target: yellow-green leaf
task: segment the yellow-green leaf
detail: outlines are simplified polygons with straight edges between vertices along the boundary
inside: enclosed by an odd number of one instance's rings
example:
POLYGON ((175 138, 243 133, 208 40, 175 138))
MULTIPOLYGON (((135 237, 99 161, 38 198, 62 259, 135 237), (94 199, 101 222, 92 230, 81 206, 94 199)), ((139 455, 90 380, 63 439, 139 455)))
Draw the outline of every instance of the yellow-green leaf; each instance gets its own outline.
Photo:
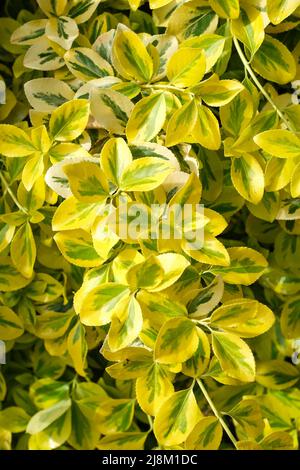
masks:
POLYGON ((255 143, 266 152, 270 154, 279 158, 291 158, 300 156, 300 139, 294 134, 290 131, 281 129, 275 130, 269 130, 261 133, 255 136, 254 139, 255 143))
POLYGON ((240 11, 239 0, 209 0, 211 7, 215 10, 218 15, 224 18, 229 18, 234 19, 239 17, 240 11))
POLYGON ((72 359, 74 367, 76 373, 84 377, 86 376, 85 368, 86 366, 86 358, 88 350, 88 346, 86 340, 86 334, 85 329, 80 322, 76 322, 78 323, 73 327, 68 336, 67 345, 68 343, 68 352, 72 359))
POLYGON ((293 13, 299 6, 299 0, 267 0, 267 12, 270 19, 272 23, 276 25, 281 23, 285 19, 293 13))
POLYGON ((126 127, 126 134, 127 138, 130 143, 141 143, 151 141, 159 132, 163 126, 166 118, 166 105, 165 98, 163 93, 157 93, 141 99, 134 107, 126 127))
POLYGON ((284 44, 270 36, 266 34, 264 41, 256 53, 251 63, 254 70, 264 78, 267 80, 276 82, 278 84, 284 84, 293 80, 296 73, 296 65, 295 60, 292 54, 284 44))
POLYGON ((15 126, 8 124, 0 124, 0 153, 7 157, 24 157, 33 153, 38 149, 36 149, 27 133, 23 130, 15 126))
POLYGON ((255 380, 255 363, 252 351, 246 343, 237 336, 231 333, 223 333, 214 331, 212 337, 212 344, 213 350, 220 363, 223 370, 231 377, 239 380, 243 382, 251 382, 255 380))
POLYGON ((117 283, 105 283, 91 290, 86 297, 80 312, 80 316, 82 323, 88 326, 101 326, 110 323, 113 315, 118 308, 121 301, 126 297, 128 297, 129 291, 128 287, 117 283))
POLYGON ((147 373, 137 379, 136 386, 137 401, 144 412, 155 417, 163 400, 169 396, 175 391, 169 376, 164 367, 159 364, 155 363, 147 370, 147 373))
POLYGON ((269 330, 275 321, 275 317, 272 311, 266 306, 253 299, 236 298, 225 303, 214 311, 210 319, 211 324, 226 331, 236 334, 241 337, 248 338, 254 337, 264 333, 269 330))
POLYGON ((53 139, 60 141, 65 141, 74 140, 82 134, 86 127, 89 116, 89 104, 87 100, 81 100, 73 100, 62 105, 52 112, 49 124, 50 132, 53 139))
POLYGON ((293 386, 297 383, 300 378, 300 374, 298 369, 293 365, 289 363, 278 359, 265 362, 261 362, 257 364, 256 381, 265 387, 272 389, 279 390, 283 390, 293 386))
POLYGON ((227 267, 213 268, 214 273, 222 275, 224 281, 230 284, 238 284, 249 285, 254 283, 263 273, 268 265, 268 263, 262 254, 250 248, 244 247, 240 247, 236 248, 229 248, 228 251, 230 258, 230 266, 227 267))
POLYGON ((225 43, 225 38, 219 35, 215 34, 202 34, 202 35, 188 39, 179 45, 182 48, 198 48, 203 50, 206 58, 206 64, 205 73, 208 73, 216 63, 220 57, 223 51, 225 43))
POLYGON ((124 171, 126 167, 130 165, 132 161, 132 155, 130 150, 125 141, 121 138, 112 138, 105 144, 101 152, 100 161, 101 167, 105 174, 107 178, 117 186, 120 184, 121 178, 124 171))
POLYGON ((135 160, 125 168, 122 174, 120 182, 120 188, 125 191, 149 191, 161 185, 167 177, 172 171, 170 163, 162 159, 154 157, 144 157, 135 160))
POLYGON ((170 320, 165 323, 160 330, 155 346, 155 358, 157 362, 164 364, 169 364, 186 361, 196 352, 199 341, 196 325, 191 321, 185 318, 178 317, 170 320))
POLYGON ((182 366, 182 373, 188 376, 195 378, 200 377, 207 368, 209 363, 210 357, 210 346, 208 338, 206 334, 199 328, 197 328, 197 332, 199 340, 197 349, 190 359, 187 360, 182 366))
POLYGON ((238 18, 233 20, 231 24, 231 28, 232 34, 236 37, 247 47, 251 54, 253 56, 259 48, 264 40, 265 35, 264 30, 264 21, 262 13, 258 8, 246 4, 241 7, 240 14, 238 18))
POLYGON ((52 227, 54 231, 65 230, 70 230, 79 229, 84 226, 87 230, 90 228, 101 209, 101 205, 97 204, 84 203, 84 202, 79 201, 74 197, 72 196, 67 199, 59 206, 54 215, 52 221, 52 227))
POLYGON ((153 62, 143 43, 137 34, 123 26, 119 27, 115 36, 112 53, 113 53, 113 59, 114 65, 118 72, 125 78, 137 80, 143 82, 149 82, 153 74, 153 62))
POLYGON ((177 445, 185 441, 188 436, 201 417, 201 413, 199 409, 194 395, 192 389, 188 389, 173 393, 165 400, 162 403, 155 418, 154 425, 154 433, 159 443, 165 446, 172 446, 177 445))
POLYGON ((109 63, 93 50, 88 48, 82 47, 69 50, 64 56, 65 61, 67 66, 72 74, 77 78, 81 80, 86 81, 94 79, 101 78, 114 75, 113 69, 109 63))
POLYGON ((249 154, 245 154, 242 156, 237 158, 233 158, 231 169, 231 176, 233 184, 238 193, 248 201, 254 204, 258 204, 262 199, 264 192, 264 174, 262 169, 255 157, 249 154))
POLYGON ((188 450, 218 450, 222 440, 222 434, 223 436, 222 427, 216 417, 212 416, 208 416, 201 419, 196 425, 188 437, 185 444, 185 448, 188 450))
POLYGON ((0 427, 5 429, 13 433, 18 433, 26 431, 27 424, 30 418, 30 416, 20 407, 12 406, 7 408, 6 408, 0 412, 0 427))
POLYGON ((206 62, 205 55, 202 49, 198 48, 183 47, 174 53, 168 62, 167 69, 167 76, 170 82, 176 86, 184 88, 193 86, 200 82, 206 70, 206 62))
POLYGON ((112 317, 111 325, 108 336, 108 342, 109 346, 112 351, 117 351, 130 345, 137 337, 142 329, 143 323, 142 311, 138 302, 132 294, 131 296, 124 299, 118 304, 112 317))
POLYGON ((13 263, 23 276, 27 278, 31 278, 33 274, 33 269, 36 257, 36 246, 31 227, 30 223, 27 222, 20 227, 17 231, 12 241, 11 246, 11 255, 13 263))
POLYGON ((109 187, 108 182, 104 173, 99 166, 91 162, 79 162, 81 163, 66 164, 63 168, 64 173, 67 175, 71 190, 76 199, 85 203, 100 203, 106 200, 109 194, 109 187))
POLYGON ((281 318, 281 328, 284 335, 287 339, 296 339, 300 338, 300 298, 296 297, 286 302, 282 311, 281 318))
POLYGON ((168 123, 166 133, 166 143, 165 141, 167 147, 173 146, 181 142, 186 142, 188 137, 192 132, 195 126, 198 115, 197 105, 194 99, 186 103, 173 114, 168 123))
POLYGON ((15 339, 22 335, 24 331, 24 327, 22 322, 18 315, 15 314, 13 310, 5 306, 0 306, 0 340, 6 340, 4 341, 15 339))

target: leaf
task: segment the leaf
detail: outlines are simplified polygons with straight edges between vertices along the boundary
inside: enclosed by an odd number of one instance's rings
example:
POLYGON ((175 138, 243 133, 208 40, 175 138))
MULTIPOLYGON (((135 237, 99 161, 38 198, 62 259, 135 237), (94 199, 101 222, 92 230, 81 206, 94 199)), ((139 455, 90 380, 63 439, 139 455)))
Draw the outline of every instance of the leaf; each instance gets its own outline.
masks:
POLYGON ((80 406, 77 402, 73 401, 72 406, 72 417, 71 434, 68 440, 71 446, 77 450, 91 450, 95 449, 96 443, 99 437, 98 432, 95 428, 93 421, 89 419, 84 413, 80 406))
POLYGON ((68 384, 63 382, 55 381, 49 378, 46 378, 35 381, 30 387, 30 396, 36 406, 41 409, 46 409, 59 402, 68 399, 69 395, 69 388, 68 384))
POLYGON ((223 370, 231 377, 242 381, 243 382, 251 382, 255 380, 255 361, 251 350, 247 344, 237 336, 231 333, 223 333, 214 331, 212 337, 212 344, 213 350, 220 363, 223 370))
POLYGON ((88 347, 86 339, 86 333, 85 329, 80 322, 76 322, 78 323, 73 327, 68 336, 68 352, 71 357, 76 373, 84 377, 86 376, 85 368, 86 364, 86 358, 88 350, 88 347))
POLYGON ((74 41, 79 35, 79 31, 78 27, 76 23, 73 19, 66 16, 61 16, 57 18, 53 17, 49 19, 46 25, 45 32, 47 38, 57 44, 63 48, 67 50, 71 48, 74 41))
POLYGON ((268 0, 267 3, 267 12, 270 19, 272 23, 276 25, 282 23, 283 20, 292 14, 297 7, 299 7, 299 1, 295 0, 286 0, 282 1, 278 0, 274 0, 272 1, 268 0))
POLYGON ((83 324, 89 326, 101 326, 110 323, 112 317, 119 305, 121 301, 129 295, 129 290, 126 286, 116 283, 110 283, 108 282, 97 287, 91 290, 86 297, 83 307, 80 312, 80 317, 83 324))
POLYGON ((4 250, 10 243, 13 237, 15 231, 15 227, 9 224, 2 224, 0 221, 0 252, 4 250))
POLYGON ((224 48, 225 42, 225 38, 219 35, 215 34, 202 34, 202 35, 188 39, 182 43, 181 42, 180 48, 198 48, 203 50, 205 55, 206 60, 206 64, 205 73, 208 73, 216 63, 222 54, 224 48))
POLYGON ((294 450, 294 445, 292 436, 287 432, 279 431, 278 432, 274 432, 265 437, 260 443, 260 445, 263 449, 264 450, 294 450))
POLYGON ((220 110, 220 115, 223 128, 232 135, 239 137, 241 133, 241 131, 249 125, 252 119, 254 111, 254 103, 251 94, 245 89, 234 98, 231 102, 224 106, 220 110))
POLYGON ((231 28, 232 34, 242 42, 248 49, 252 57, 257 51, 260 47, 264 40, 265 35, 264 30, 264 22, 262 12, 257 8, 246 4, 242 6, 240 10, 240 14, 238 18, 233 20, 231 24, 231 28))
POLYGON ((98 6, 100 2, 100 0, 91 0, 85 1, 79 0, 75 0, 69 8, 68 12, 68 16, 75 19, 76 23, 79 24, 86 22, 91 17, 98 6))
POLYGON ((210 235, 204 235, 204 240, 200 240, 195 243, 185 240, 182 242, 181 246, 185 253, 192 257, 194 259, 202 263, 215 265, 222 266, 229 266, 230 260, 228 252, 222 243, 216 238, 210 235), (201 247, 198 246, 201 244, 201 247))
POLYGON ((25 23, 21 26, 15 30, 11 36, 11 43, 17 45, 32 45, 39 42, 40 38, 45 34, 45 28, 47 23, 47 19, 38 19, 36 20, 32 20, 25 23))
POLYGON ((208 366, 210 358, 210 346, 208 338, 206 334, 199 328, 197 328, 197 332, 199 339, 198 347, 196 351, 182 366, 182 374, 195 378, 201 376, 208 366))
POLYGON ((132 101, 127 97, 115 90, 96 88, 91 91, 91 112, 97 122, 97 125, 115 134, 125 134, 125 129, 131 113, 134 107, 132 101))
POLYGON ((155 256, 151 256, 141 263, 137 264, 129 269, 127 275, 127 281, 132 290, 141 289, 151 290, 159 285, 162 281, 164 272, 162 266, 159 261, 155 256))
POLYGON ((15 126, 7 124, 0 124, 0 153, 7 157, 24 157, 32 154, 37 150, 34 146, 31 140, 27 134, 21 129, 15 126))
POLYGON ((238 158, 233 158, 232 162, 231 171, 231 177, 235 188, 241 196, 250 202, 254 204, 258 204, 262 199, 264 192, 264 174, 262 169, 260 165, 257 161, 255 157, 249 154, 246 154, 238 158))
POLYGON ((174 113, 168 123, 166 133, 166 141, 165 143, 167 147, 173 146, 181 142, 186 142, 188 137, 192 132, 195 126, 197 118, 197 106, 195 100, 191 100, 186 103, 174 113))
POLYGON ((224 106, 234 99, 244 88, 242 84, 236 80, 219 80, 221 81, 209 83, 211 82, 200 84, 198 87, 198 92, 200 96, 207 105, 215 107, 219 107, 224 106))
POLYGON ((229 18, 234 19, 239 17, 240 12, 239 1, 237 0, 209 0, 211 7, 215 10, 218 15, 224 18, 229 18))
POLYGON ((24 331, 24 327, 21 320, 18 315, 15 314, 13 310, 5 306, 0 306, 0 339, 6 341, 18 338, 22 335, 24 331))
POLYGON ((101 450, 127 450, 125 451, 132 450, 143 450, 145 441, 147 437, 147 433, 137 432, 127 432, 125 433, 118 433, 109 435, 102 438, 98 443, 97 448, 101 450))
POLYGON ((144 412, 155 417, 163 400, 173 394, 174 388, 170 379, 165 369, 160 365, 155 363, 149 367, 147 373, 138 378, 136 384, 137 401, 144 412))
POLYGON ((166 105, 165 98, 163 93, 157 93, 141 99, 135 106, 133 109, 126 127, 126 135, 129 143, 134 143, 136 144, 151 141, 159 132, 163 126, 166 118, 166 105))
POLYGON ((283 334, 287 339, 296 339, 300 337, 300 298, 296 297, 291 299, 285 303, 282 311, 280 323, 283 334))
POLYGON ((291 132, 287 130, 278 129, 276 130, 270 130, 263 132, 259 134, 254 137, 254 142, 261 148, 266 152, 279 158, 291 158, 296 157, 300 155, 300 139, 296 135, 291 132))
POLYGON ((153 74, 153 62, 144 45, 138 35, 126 28, 119 26, 114 39, 112 53, 114 66, 117 70, 124 78, 137 80, 141 82, 149 82, 153 74))
POLYGON ((97 416, 97 420, 99 427, 100 432, 103 434, 107 434, 109 435, 121 432, 126 432, 131 426, 134 414, 135 400, 131 399, 110 399, 104 401, 101 407, 97 416))
POLYGON ((201 0, 192 1, 179 6, 174 12, 171 9, 170 13, 172 13, 170 18, 168 18, 167 27, 167 34, 176 36, 180 42, 190 37, 199 36, 206 33, 214 33, 217 27, 218 21, 218 17, 206 2, 205 3, 201 0))
POLYGON ((237 284, 250 285, 254 283, 263 273, 268 264, 263 255, 253 249, 245 247, 240 247, 236 248, 229 248, 228 251, 230 258, 230 266, 227 267, 213 268, 213 272, 216 274, 221 274, 224 281, 230 284, 237 284))
POLYGON ((0 426, 5 429, 13 433, 18 433, 26 431, 27 424, 30 418, 30 417, 21 407, 12 406, 0 411, 0 426))
POLYGON ((207 107, 203 105, 198 105, 198 116, 194 127, 192 131, 192 140, 204 147, 211 150, 218 150, 221 145, 221 140, 220 129, 219 124, 217 119, 211 110, 207 107))
POLYGON ((109 194, 109 187, 108 182, 104 173, 95 163, 89 162, 83 162, 63 165, 63 170, 68 178, 71 190, 76 199, 85 203, 100 203, 105 202, 109 194))
POLYGON ((295 169, 292 176, 291 183, 291 194, 293 198, 296 198, 300 196, 300 164, 298 164, 295 169))
POLYGON ((157 256, 157 259, 163 268, 164 273, 163 278, 156 287, 151 289, 154 293, 155 292, 161 291, 169 287, 175 283, 180 277, 183 273, 185 269, 189 266, 189 262, 187 260, 183 255, 172 253, 165 253, 157 256))
POLYGON ((201 417, 201 414, 194 396, 192 389, 188 389, 174 393, 164 400, 155 418, 154 425, 154 433, 160 445, 167 446, 177 445, 185 441, 188 436, 201 417))
POLYGON ((2 256, 4 257, 0 257, 0 290, 4 292, 9 292, 16 291, 23 288, 31 282, 31 279, 26 278, 20 274, 20 273, 13 264, 10 258, 2 256))
POLYGON ((210 416, 206 416, 208 417, 201 418, 187 438, 185 445, 186 450, 218 450, 221 443, 223 433, 222 428, 217 418, 210 416))
POLYGON ((87 100, 73 100, 62 105, 52 112, 49 124, 50 132, 53 139, 60 141, 64 141, 73 140, 80 136, 85 129, 89 118, 89 105, 87 100))
POLYGON ((190 358, 196 351, 198 346, 199 340, 197 329, 194 323, 188 319, 179 317, 170 320, 165 323, 160 330, 155 346, 155 358, 157 362, 164 364, 170 364, 180 362, 184 362, 190 358))
POLYGON ((112 138, 105 144, 101 152, 100 161, 101 167, 105 174, 107 178, 117 186, 119 186, 121 181, 124 170, 131 164, 132 160, 132 155, 130 150, 125 141, 121 138, 112 138))
POLYGON ((54 215, 52 221, 52 227, 54 231, 69 230, 80 229, 83 225, 87 230, 92 225, 96 217, 101 210, 101 206, 97 204, 84 203, 75 199, 76 198, 72 196, 67 199, 59 206, 54 215))
POLYGON ((202 49, 186 47, 182 47, 174 53, 168 62, 167 69, 167 76, 170 82, 174 85, 181 88, 190 87, 200 82, 205 73, 206 65, 205 55, 202 49))
POLYGON ((54 71, 59 69, 63 67, 65 63, 63 58, 59 56, 53 48, 50 41, 44 36, 37 42, 30 47, 25 54, 23 62, 24 67, 31 69, 43 71, 54 71))
POLYGON ((112 317, 110 331, 109 329, 108 342, 109 346, 112 351, 117 351, 130 345, 137 337, 142 329, 143 323, 142 311, 138 302, 132 294, 131 296, 123 299, 118 304, 112 317))
POLYGON ((221 276, 216 276, 212 282, 206 287, 199 289, 195 291, 196 296, 193 296, 193 299, 189 302, 188 307, 189 314, 191 318, 200 318, 207 314, 215 308, 219 303, 223 296, 224 290, 224 284, 221 276))
POLYGON ((276 39, 266 34, 264 41, 252 60, 251 64, 254 70, 265 79, 280 84, 288 83, 294 79, 296 72, 296 67, 295 60, 291 53, 286 46, 276 39))
POLYGON ((70 408, 71 404, 71 399, 66 399, 68 400, 63 400, 57 403, 51 407, 41 411, 37 412, 30 420, 27 426, 26 432, 30 434, 35 434, 40 432, 47 428, 51 424, 59 418, 70 408))
POLYGON ((52 450, 57 448, 63 445, 69 437, 71 433, 71 413, 68 409, 64 414, 42 431, 36 434, 32 435, 29 439, 28 446, 29 450, 52 450))
POLYGON ((113 70, 111 66, 106 60, 99 56, 96 52, 91 49, 84 47, 77 47, 79 48, 70 49, 64 56, 65 62, 68 68, 73 75, 77 78, 81 80, 86 81, 98 78, 102 78, 108 76, 113 76, 114 74, 113 70))
POLYGON ((44 167, 43 155, 39 153, 35 153, 33 157, 28 160, 24 167, 22 174, 22 181, 27 191, 31 190, 35 182, 43 175, 44 167))
POLYGON ((24 84, 24 89, 26 97, 32 107, 41 112, 50 112, 68 101, 73 99, 74 93, 70 86, 63 81, 52 78, 45 78, 32 79, 24 84))
POLYGON ((12 241, 11 246, 11 257, 14 264, 23 276, 27 278, 31 278, 33 274, 33 270, 36 257, 36 246, 31 227, 29 223, 27 222, 20 227, 17 231, 12 241))
POLYGON ((226 413, 233 418, 236 423, 243 429, 248 437, 255 439, 262 435, 264 428, 264 424, 262 415, 261 410, 258 403, 251 399, 243 399, 243 400, 226 413))
POLYGON ((60 0, 62 1, 54 0, 37 0, 37 2, 42 11, 49 17, 62 15, 67 5, 67 0, 60 0))
POLYGON ((293 386, 297 383, 300 378, 299 370, 293 365, 282 360, 270 360, 267 362, 261 362, 257 364, 256 381, 260 384, 268 388, 278 390, 283 390, 293 386))
POLYGON ((217 308, 213 313, 210 319, 211 324, 226 331, 234 333, 241 337, 248 338, 254 337, 264 333, 269 330, 275 321, 275 317, 272 311, 266 306, 254 300, 248 299, 238 298, 224 303, 221 307, 217 308))
POLYGON ((154 157, 143 157, 135 160, 127 166, 122 174, 120 182, 120 188, 124 191, 149 191, 161 185, 169 174, 172 172, 172 168, 169 162, 163 161, 162 159, 154 157))

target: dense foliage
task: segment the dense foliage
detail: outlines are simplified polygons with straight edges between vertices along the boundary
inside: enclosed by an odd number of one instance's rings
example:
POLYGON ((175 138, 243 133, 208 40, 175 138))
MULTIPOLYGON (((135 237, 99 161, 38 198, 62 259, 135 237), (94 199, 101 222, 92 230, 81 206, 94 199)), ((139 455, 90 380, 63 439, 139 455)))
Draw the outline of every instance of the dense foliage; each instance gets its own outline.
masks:
POLYGON ((300 111, 298 100, 300 49, 300 0, 101 0, 6 0, 1 8, 0 33, 0 337, 6 349, 6 362, 0 370, 0 449, 8 449, 264 449, 297 449, 300 426, 299 354, 300 350, 300 111), (155 215, 156 236, 146 227, 137 239, 124 231, 136 208, 153 215, 153 203, 160 207, 155 215), (176 237, 178 218, 166 215, 187 204, 192 210, 192 224, 185 223, 181 237, 176 237), (205 239, 198 249, 189 244, 193 229, 201 229, 205 239), (161 228, 171 230, 169 240, 161 237, 161 228), (205 209, 198 213, 199 202, 205 209))

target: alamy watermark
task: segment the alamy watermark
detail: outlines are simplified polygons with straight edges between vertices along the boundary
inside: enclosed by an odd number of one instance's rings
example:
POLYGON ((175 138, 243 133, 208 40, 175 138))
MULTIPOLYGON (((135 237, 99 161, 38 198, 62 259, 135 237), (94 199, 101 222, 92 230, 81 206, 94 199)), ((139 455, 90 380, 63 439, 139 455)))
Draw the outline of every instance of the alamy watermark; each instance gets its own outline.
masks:
MULTIPOLYGON (((201 204, 174 204, 170 205, 164 204, 156 204, 148 205, 136 202, 122 204, 116 209, 112 209, 111 213, 107 216, 107 223, 110 230, 115 233, 122 239, 129 239, 134 241, 145 240, 180 240, 184 241, 186 250, 200 250, 204 244, 204 227, 208 220, 204 215, 204 206, 201 204)), ((96 238, 104 238, 108 235, 104 232, 96 238)))

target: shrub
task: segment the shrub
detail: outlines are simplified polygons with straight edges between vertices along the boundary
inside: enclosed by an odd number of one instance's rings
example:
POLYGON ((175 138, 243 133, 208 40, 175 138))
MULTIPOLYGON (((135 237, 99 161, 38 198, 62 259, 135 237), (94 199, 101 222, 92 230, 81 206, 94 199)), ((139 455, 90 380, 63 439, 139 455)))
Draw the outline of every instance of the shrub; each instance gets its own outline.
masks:
POLYGON ((0 447, 4 449, 227 449, 297 449, 300 418, 299 363, 300 313, 300 109, 298 98, 300 1, 250 0, 149 0, 69 0, 5 1, 0 20, 1 79, 0 84, 0 158, 1 168, 0 233, 0 337, 6 349, 6 362, 0 372, 0 447))

